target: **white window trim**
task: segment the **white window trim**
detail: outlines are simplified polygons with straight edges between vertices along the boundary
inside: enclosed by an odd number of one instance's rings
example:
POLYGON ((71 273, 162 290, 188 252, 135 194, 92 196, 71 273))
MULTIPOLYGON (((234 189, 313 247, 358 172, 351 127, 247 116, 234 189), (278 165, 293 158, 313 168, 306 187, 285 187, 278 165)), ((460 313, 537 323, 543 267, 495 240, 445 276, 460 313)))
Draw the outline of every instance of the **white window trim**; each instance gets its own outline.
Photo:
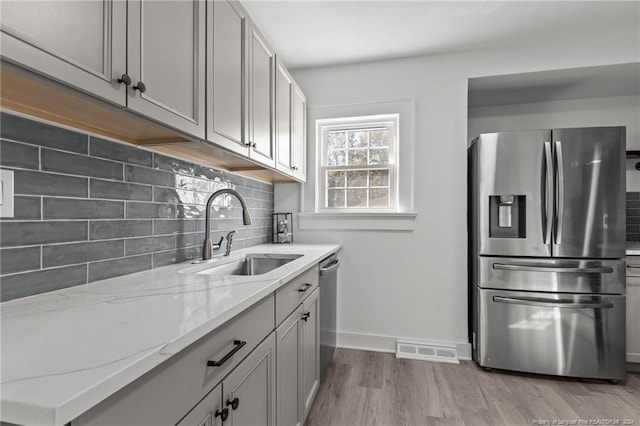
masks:
POLYGON ((326 212, 316 211, 318 167, 317 155, 320 153, 315 126, 309 126, 308 140, 310 144, 307 161, 308 167, 307 182, 299 186, 300 190, 300 212, 298 216, 299 230, 359 230, 407 232, 414 229, 418 212, 413 209, 414 192, 415 98, 393 99, 374 100, 356 104, 323 106, 308 105, 308 121, 314 124, 316 120, 337 117, 350 117, 378 115, 400 114, 400 120, 398 128, 399 140, 397 154, 396 205, 394 211, 381 211, 370 209, 363 211, 355 211, 351 208, 346 212, 326 212))
POLYGON ((393 114, 353 117, 347 117, 316 120, 316 131, 317 151, 316 158, 320 158, 316 163, 316 186, 315 213, 383 213, 396 212, 398 203, 398 180, 396 170, 398 162, 398 140, 399 114, 393 114), (351 170, 356 169, 369 170, 379 168, 389 169, 389 195, 390 205, 386 207, 346 208, 333 208, 325 207, 327 188, 325 182, 325 171, 330 170, 340 169, 351 170), (390 128, 392 132, 392 142, 389 148, 389 163, 384 165, 348 166, 327 166, 326 149, 324 143, 328 131, 346 129, 366 129, 377 126, 390 128))

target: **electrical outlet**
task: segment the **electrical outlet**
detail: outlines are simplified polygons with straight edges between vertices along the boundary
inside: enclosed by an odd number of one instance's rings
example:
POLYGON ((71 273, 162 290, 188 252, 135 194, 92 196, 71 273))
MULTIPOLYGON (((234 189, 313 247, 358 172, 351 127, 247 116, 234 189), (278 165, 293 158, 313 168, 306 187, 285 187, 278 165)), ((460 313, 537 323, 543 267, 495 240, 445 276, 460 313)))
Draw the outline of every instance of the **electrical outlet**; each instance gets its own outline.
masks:
POLYGON ((14 218, 14 172, 9 170, 0 169, 0 217, 5 218, 14 218))

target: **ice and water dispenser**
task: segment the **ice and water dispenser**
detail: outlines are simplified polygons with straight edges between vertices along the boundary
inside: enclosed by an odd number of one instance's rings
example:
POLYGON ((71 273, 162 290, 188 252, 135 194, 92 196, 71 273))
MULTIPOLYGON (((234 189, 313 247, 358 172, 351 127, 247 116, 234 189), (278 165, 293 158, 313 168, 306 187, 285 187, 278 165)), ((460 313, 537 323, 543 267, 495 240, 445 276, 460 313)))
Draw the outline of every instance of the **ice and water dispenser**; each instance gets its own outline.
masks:
POLYGON ((490 213, 489 234, 490 238, 526 238, 526 199, 525 195, 509 194, 493 195, 489 196, 490 213))

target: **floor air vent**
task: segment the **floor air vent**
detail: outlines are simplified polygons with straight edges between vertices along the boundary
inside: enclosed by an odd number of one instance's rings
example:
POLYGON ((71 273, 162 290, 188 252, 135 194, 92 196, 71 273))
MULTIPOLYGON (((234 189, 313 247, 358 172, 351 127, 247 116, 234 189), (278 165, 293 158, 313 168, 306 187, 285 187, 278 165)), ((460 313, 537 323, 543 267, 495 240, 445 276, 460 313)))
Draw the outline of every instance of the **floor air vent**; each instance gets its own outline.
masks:
POLYGON ((433 361, 459 364, 457 353, 455 346, 437 345, 405 341, 397 341, 396 350, 396 358, 402 358, 433 361))

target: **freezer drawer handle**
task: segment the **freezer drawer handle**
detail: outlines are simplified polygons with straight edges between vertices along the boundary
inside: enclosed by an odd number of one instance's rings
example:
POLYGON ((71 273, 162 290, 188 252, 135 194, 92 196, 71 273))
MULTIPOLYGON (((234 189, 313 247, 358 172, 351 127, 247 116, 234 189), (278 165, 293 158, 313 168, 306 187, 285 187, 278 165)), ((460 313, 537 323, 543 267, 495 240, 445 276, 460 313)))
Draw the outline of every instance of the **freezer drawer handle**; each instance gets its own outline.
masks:
POLYGON ((502 303, 517 304, 546 307, 569 308, 603 309, 613 308, 614 306, 613 302, 609 301, 595 302, 578 302, 548 299, 534 298, 517 298, 498 296, 494 296, 492 301, 502 303))
POLYGON ((611 267, 587 267, 583 268, 577 267, 550 267, 526 265, 493 263, 493 269, 500 270, 526 271, 539 272, 575 273, 597 273, 601 274, 606 273, 613 273, 614 269, 611 267))

